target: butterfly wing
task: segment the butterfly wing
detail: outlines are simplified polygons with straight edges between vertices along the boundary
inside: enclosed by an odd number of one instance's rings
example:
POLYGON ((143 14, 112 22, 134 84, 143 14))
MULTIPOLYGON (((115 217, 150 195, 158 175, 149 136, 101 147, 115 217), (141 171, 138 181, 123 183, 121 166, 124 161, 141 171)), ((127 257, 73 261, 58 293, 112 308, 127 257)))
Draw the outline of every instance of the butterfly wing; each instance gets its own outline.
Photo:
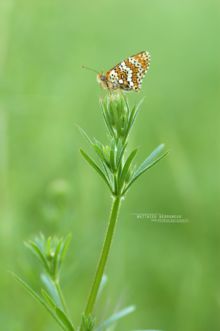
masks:
POLYGON ((150 57, 149 52, 143 51, 126 59, 118 64, 106 73, 106 81, 107 79, 109 89, 115 90, 116 89, 121 89, 127 91, 132 91, 130 90, 138 91, 141 89, 142 81, 149 67, 150 61, 150 57))

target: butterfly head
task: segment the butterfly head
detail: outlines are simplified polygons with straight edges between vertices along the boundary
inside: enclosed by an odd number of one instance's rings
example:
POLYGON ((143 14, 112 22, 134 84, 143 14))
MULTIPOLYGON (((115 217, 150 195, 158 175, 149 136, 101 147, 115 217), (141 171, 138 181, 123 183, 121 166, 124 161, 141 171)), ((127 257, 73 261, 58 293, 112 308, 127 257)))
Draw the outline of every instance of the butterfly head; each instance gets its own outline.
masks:
POLYGON ((104 73, 99 73, 97 76, 97 80, 100 85, 105 89, 109 88, 108 87, 106 75, 102 74, 104 73))

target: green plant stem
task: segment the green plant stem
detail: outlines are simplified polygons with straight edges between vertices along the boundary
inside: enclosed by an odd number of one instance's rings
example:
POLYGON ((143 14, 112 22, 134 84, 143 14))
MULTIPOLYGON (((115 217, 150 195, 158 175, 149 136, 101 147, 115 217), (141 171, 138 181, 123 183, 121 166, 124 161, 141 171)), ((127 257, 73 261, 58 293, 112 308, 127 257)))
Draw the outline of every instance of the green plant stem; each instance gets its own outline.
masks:
POLYGON ((87 316, 91 314, 92 314, 99 288, 104 272, 104 271, 109 254, 114 233, 116 223, 119 211, 121 201, 121 197, 119 196, 115 196, 113 202, 110 217, 106 235, 99 262, 98 265, 95 276, 90 293, 85 311, 85 315, 87 316))
POLYGON ((61 302, 63 307, 65 313, 66 312, 68 315, 68 311, 66 303, 64 297, 62 290, 60 286, 59 280, 56 280, 55 282, 55 286, 59 296, 61 302))

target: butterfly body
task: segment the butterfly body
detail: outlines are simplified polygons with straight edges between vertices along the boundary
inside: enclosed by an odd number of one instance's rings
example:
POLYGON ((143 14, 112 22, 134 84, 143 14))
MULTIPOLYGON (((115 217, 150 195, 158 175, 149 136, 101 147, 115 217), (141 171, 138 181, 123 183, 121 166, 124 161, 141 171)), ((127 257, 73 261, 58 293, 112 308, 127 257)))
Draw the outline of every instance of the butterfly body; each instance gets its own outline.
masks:
POLYGON ((150 61, 150 56, 148 52, 144 51, 132 56, 121 62, 110 70, 105 73, 98 74, 97 78, 102 87, 106 89, 113 90, 135 91, 139 91, 141 89, 142 81, 149 67, 150 61))

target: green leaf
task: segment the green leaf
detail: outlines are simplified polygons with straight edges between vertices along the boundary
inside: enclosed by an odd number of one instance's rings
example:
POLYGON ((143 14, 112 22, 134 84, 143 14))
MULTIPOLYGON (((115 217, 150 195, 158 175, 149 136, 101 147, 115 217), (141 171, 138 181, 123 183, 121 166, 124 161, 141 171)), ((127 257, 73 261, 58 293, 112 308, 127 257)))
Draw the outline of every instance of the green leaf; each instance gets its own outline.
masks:
POLYGON ((141 175, 152 167, 156 164, 168 154, 168 152, 166 152, 159 156, 159 155, 165 147, 164 144, 161 144, 147 157, 135 172, 133 176, 127 186, 123 192, 124 195, 126 192, 130 187, 141 175))
POLYGON ((74 328, 71 321, 70 321, 68 317, 59 307, 55 307, 55 311, 57 315, 58 318, 60 319, 67 329, 68 330, 70 331, 74 331, 74 328))
POLYGON ((82 317, 82 322, 81 326, 80 331, 90 331, 94 330, 95 320, 94 316, 90 314, 87 317, 84 313, 82 317))
POLYGON ((56 306, 55 302, 53 300, 46 291, 42 289, 41 291, 42 295, 51 307, 55 312, 57 316, 62 322, 67 329, 67 330, 74 331, 74 328, 71 321, 70 321, 68 317, 60 308, 56 306))
POLYGON ((119 189, 120 191, 123 186, 125 181, 125 179, 126 177, 130 168, 132 162, 137 153, 138 149, 135 149, 135 150, 131 152, 126 161, 124 165, 122 170, 121 175, 119 178, 119 189))
POLYGON ((59 271, 60 263, 60 252, 62 248, 63 243, 63 239, 61 238, 58 243, 56 247, 54 258, 54 278, 56 278, 59 271))
POLYGON ((53 280, 46 274, 41 274, 41 279, 46 288, 56 304, 58 306, 61 308, 62 307, 62 303, 60 299, 59 294, 57 290, 56 286, 53 280))
POLYGON ((34 241, 41 251, 42 252, 44 252, 45 246, 45 240, 46 240, 44 235, 42 234, 44 233, 40 233, 40 235, 34 238, 34 241))
POLYGON ((46 256, 49 256, 50 255, 51 245, 52 238, 50 235, 46 241, 46 245, 45 249, 46 253, 46 256))
POLYGON ((78 124, 77 126, 79 130, 83 137, 84 136, 88 142, 92 145, 93 145, 93 142, 85 131, 86 130, 82 129, 78 124))
POLYGON ((142 104, 144 100, 144 98, 142 98, 139 103, 135 106, 134 106, 132 110, 129 118, 128 133, 129 133, 133 126, 136 118, 139 112, 140 108, 140 107, 142 104))
POLYGON ((101 142, 99 142, 96 138, 92 139, 95 141, 92 141, 84 130, 79 126, 78 127, 78 128, 81 133, 92 146, 94 150, 101 162, 103 166, 104 169, 105 167, 105 157, 104 157, 102 148, 103 146, 101 142))
POLYGON ((112 137, 114 137, 115 140, 116 138, 114 131, 110 122, 109 114, 108 111, 109 105, 106 105, 104 100, 103 102, 102 100, 101 104, 102 108, 102 112, 105 122, 106 125, 109 132, 112 137))
POLYGON ((160 145, 147 157, 139 167, 136 172, 137 173, 141 173, 141 172, 145 171, 146 168, 161 154, 165 147, 165 146, 166 145, 162 144, 160 145))
POLYGON ((112 190, 110 183, 109 183, 107 178, 100 167, 87 155, 89 154, 86 154, 81 148, 80 151, 81 153, 85 159, 96 171, 102 178, 105 182, 109 188, 112 193, 113 193, 112 190))
POLYGON ((41 289, 41 293, 43 297, 45 300, 53 310, 55 309, 56 305, 54 301, 48 293, 43 289, 41 289))
POLYGON ((124 135, 124 142, 126 142, 130 132, 134 124, 136 118, 139 112, 141 104, 143 103, 144 98, 136 105, 130 111, 130 108, 126 97, 124 95, 124 101, 127 108, 128 109, 129 117, 126 122, 127 124, 125 137, 124 135))
POLYGON ((61 264, 64 260, 68 250, 70 243, 72 239, 72 236, 70 232, 64 239, 62 245, 60 252, 60 262, 61 264))
POLYGON ((125 150, 127 146, 127 143, 122 144, 121 140, 120 139, 117 147, 117 150, 118 148, 116 163, 117 161, 117 166, 118 168, 122 160, 125 150))
POLYGON ((103 149, 104 147, 101 142, 94 138, 94 141, 93 148, 98 157, 99 161, 100 161, 103 168, 104 174, 107 180, 111 187, 111 181, 109 167, 109 160, 107 160, 105 155, 104 154, 103 149))
POLYGON ((101 143, 95 139, 95 144, 93 144, 93 147, 95 152, 101 161, 103 162, 105 159, 102 148, 103 147, 101 143))
POLYGON ((110 151, 110 164, 112 172, 114 172, 116 168, 116 156, 117 150, 115 145, 113 146, 112 147, 110 151))
POLYGON ((15 278, 26 290, 31 296, 45 308, 59 325, 64 331, 66 331, 66 328, 61 321, 48 305, 31 287, 23 280, 17 275, 13 273, 12 273, 15 278))
POLYGON ((122 318, 134 312, 136 308, 134 307, 136 306, 129 306, 118 312, 114 314, 109 318, 99 325, 96 329, 96 331, 103 331, 107 328, 108 328, 112 325, 116 323, 122 318))
POLYGON ((37 258, 41 261, 45 268, 47 272, 50 272, 50 269, 46 259, 44 255, 41 250, 35 242, 31 241, 27 242, 25 242, 25 246, 31 250, 37 258))

